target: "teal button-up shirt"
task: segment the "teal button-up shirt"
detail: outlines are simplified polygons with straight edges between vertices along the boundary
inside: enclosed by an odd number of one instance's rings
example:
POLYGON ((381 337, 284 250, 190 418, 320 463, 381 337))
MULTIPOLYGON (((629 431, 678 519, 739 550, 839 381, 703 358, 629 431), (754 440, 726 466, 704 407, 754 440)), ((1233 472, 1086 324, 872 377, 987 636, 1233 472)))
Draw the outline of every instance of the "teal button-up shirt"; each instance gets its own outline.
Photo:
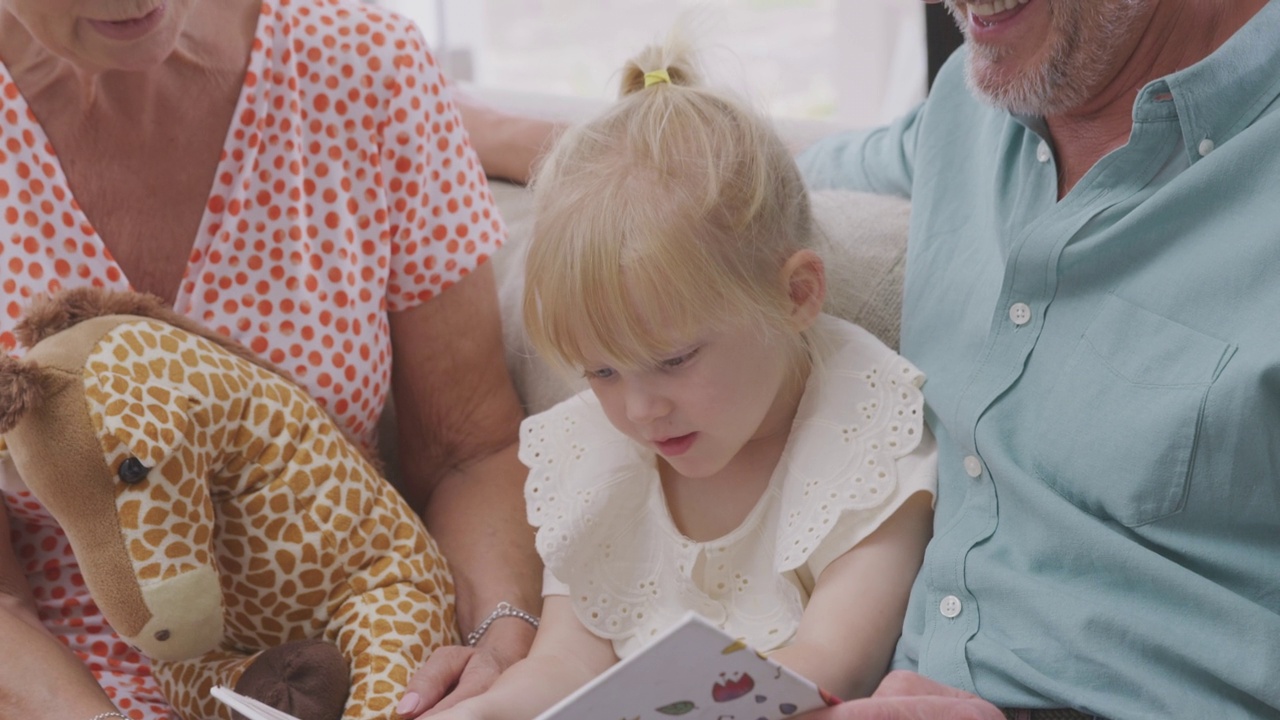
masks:
POLYGON ((1072 707, 1116 719, 1280 717, 1280 0, 1273 0, 1209 59, 1145 86, 1135 103, 1130 141, 1104 158, 1059 202, 1054 155, 1041 122, 994 110, 965 87, 962 51, 944 67, 924 105, 887 129, 831 137, 802 155, 801 164, 813 187, 843 187, 902 195, 913 200, 901 340, 903 354, 925 372, 928 419, 940 444, 935 533, 913 591, 895 664, 1010 707, 1072 707))

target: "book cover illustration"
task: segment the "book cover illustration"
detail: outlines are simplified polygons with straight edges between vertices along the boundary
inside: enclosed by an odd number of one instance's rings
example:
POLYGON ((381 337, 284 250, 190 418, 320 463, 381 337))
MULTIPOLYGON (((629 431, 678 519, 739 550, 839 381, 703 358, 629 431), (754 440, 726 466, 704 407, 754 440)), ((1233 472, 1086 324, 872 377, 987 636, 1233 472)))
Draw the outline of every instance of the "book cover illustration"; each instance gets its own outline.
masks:
POLYGON ((642 651, 617 664, 537 718, 541 720, 775 720, 840 702, 806 679, 768 659, 692 612, 642 651))

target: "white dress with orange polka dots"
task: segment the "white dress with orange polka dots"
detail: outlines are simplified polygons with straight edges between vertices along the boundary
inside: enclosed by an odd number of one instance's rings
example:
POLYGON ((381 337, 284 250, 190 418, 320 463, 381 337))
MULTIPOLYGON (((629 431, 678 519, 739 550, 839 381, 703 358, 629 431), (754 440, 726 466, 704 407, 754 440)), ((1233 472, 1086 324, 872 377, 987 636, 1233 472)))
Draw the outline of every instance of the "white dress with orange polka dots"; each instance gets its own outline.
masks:
MULTIPOLYGON (((447 289, 497 249, 506 233, 442 79, 418 30, 405 19, 352 0, 264 0, 244 85, 175 305, 179 311, 237 339, 294 375, 363 442, 371 444, 389 386, 391 354, 387 313, 408 309, 447 289)), ((128 282, 72 196, 56 154, 7 71, 0 64, 0 348, 18 355, 13 330, 31 296, 68 287, 91 285, 127 290, 128 282)), ((170 718, 144 663, 109 630, 86 592, 64 536, 6 461, 0 460, 0 487, 12 518, 12 541, 47 626, 86 660, 121 708, 133 718, 170 718)))

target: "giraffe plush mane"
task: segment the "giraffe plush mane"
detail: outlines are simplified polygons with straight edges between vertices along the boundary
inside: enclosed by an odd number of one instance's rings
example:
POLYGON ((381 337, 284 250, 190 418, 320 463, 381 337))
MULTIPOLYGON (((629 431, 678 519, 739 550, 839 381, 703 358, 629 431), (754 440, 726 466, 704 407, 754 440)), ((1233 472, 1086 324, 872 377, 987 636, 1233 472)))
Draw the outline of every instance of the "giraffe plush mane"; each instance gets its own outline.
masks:
POLYGON ((110 315, 131 315, 155 319, 206 339, 236 355, 286 378, 292 379, 289 374, 267 362, 239 344, 168 308, 160 298, 149 294, 109 291, 96 288, 78 288, 64 291, 54 296, 40 296, 34 299, 23 318, 15 329, 15 336, 23 346, 29 348, 46 338, 89 319, 110 315))
MULTIPOLYGON (((99 288, 86 287, 66 290, 52 296, 36 296, 13 332, 23 347, 31 348, 44 339, 90 319, 112 315, 127 315, 155 319, 207 340, 243 359, 297 384, 290 374, 257 355, 242 345, 172 310, 157 296, 141 293, 112 291, 99 288)), ((8 357, 0 357, 0 401, 4 401, 0 411, 0 433, 14 425, 25 411, 39 401, 40 391, 34 368, 24 368, 8 357)), ((345 437, 380 474, 386 470, 381 458, 356 438, 329 413, 345 437)))

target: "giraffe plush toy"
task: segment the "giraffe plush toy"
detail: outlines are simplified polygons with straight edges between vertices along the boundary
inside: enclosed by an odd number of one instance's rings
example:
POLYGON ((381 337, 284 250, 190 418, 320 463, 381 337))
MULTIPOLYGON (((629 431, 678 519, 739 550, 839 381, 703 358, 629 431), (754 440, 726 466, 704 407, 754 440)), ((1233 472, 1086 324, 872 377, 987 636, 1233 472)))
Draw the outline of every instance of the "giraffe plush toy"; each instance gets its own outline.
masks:
POLYGON ((302 718, 394 719, 394 708, 410 674, 435 647, 456 641, 451 582, 442 558, 417 516, 307 393, 240 347, 165 309, 156 297, 75 289, 34 304, 19 330, 19 340, 30 349, 21 361, 0 354, 0 432, 22 479, 59 522, 70 541, 91 594, 114 629, 154 660, 154 672, 177 711, 187 720, 233 717, 208 691, 214 684, 228 685, 302 718))

